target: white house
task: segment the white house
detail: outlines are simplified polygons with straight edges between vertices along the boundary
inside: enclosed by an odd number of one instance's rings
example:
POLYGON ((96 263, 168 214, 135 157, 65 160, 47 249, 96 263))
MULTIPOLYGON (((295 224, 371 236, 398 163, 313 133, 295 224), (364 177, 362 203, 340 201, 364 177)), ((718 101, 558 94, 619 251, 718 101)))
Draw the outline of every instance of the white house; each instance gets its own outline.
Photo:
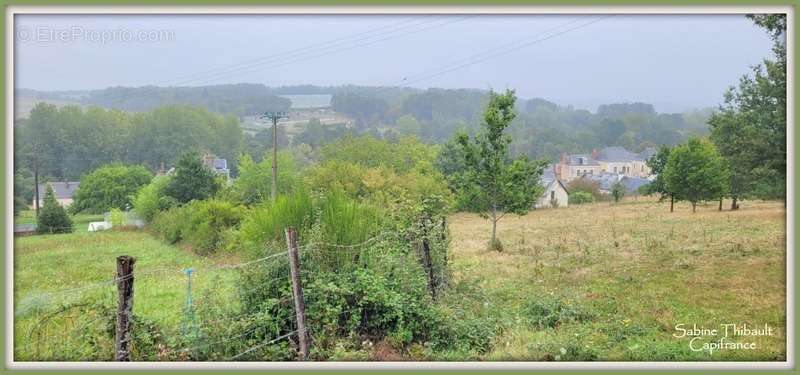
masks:
POLYGON ((535 208, 547 208, 568 207, 568 191, 562 182, 555 176, 554 169, 552 166, 548 166, 544 171, 539 183, 546 188, 540 197, 534 205, 535 208))

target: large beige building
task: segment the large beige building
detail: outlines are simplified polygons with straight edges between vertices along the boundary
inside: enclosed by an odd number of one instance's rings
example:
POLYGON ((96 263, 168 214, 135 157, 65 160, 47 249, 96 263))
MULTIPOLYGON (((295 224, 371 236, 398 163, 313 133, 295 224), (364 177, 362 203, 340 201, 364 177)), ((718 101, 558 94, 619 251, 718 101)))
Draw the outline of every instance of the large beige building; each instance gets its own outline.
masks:
POLYGON ((560 180, 567 182, 585 175, 596 175, 608 173, 616 174, 622 176, 627 176, 645 178, 651 175, 651 170, 645 163, 655 152, 655 148, 648 148, 640 153, 634 153, 629 151, 624 148, 623 147, 607 147, 601 150, 595 150, 590 154, 575 154, 569 155, 564 153, 555 168, 555 172, 560 180))

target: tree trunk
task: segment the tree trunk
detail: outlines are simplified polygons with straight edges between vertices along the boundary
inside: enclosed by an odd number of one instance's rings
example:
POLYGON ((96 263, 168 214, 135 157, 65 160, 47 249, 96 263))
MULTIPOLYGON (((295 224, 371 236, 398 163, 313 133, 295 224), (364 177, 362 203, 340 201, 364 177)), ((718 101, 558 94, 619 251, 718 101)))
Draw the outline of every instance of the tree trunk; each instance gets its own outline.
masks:
POLYGON ((492 229, 491 244, 493 247, 496 241, 496 228, 497 224, 496 215, 493 215, 492 224, 493 224, 492 229))
POLYGON ((671 194, 670 199, 670 212, 674 212, 674 198, 671 194))
POLYGON ((719 200, 719 205, 718 210, 721 211, 722 211, 723 200, 721 197, 719 200))
POLYGON ((736 196, 734 196, 732 197, 731 210, 738 210, 739 206, 738 205, 738 197, 736 196))
POLYGON ((692 211, 693 213, 696 212, 696 202, 692 202, 692 211))

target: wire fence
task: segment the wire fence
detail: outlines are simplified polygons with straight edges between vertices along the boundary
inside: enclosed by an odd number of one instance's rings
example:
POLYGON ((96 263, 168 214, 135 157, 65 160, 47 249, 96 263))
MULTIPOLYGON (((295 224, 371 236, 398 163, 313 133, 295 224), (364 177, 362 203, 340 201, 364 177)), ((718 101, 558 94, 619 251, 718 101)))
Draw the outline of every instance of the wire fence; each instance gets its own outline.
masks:
MULTIPOLYGON (((319 270, 313 267, 297 269, 297 281, 287 270, 291 265, 292 250, 300 257, 313 257, 331 251, 342 253, 352 250, 363 253, 368 247, 380 252, 380 241, 408 238, 408 232, 384 231, 357 243, 347 244, 313 240, 287 251, 275 251, 276 246, 267 246, 273 251, 262 257, 236 264, 204 265, 196 267, 162 267, 145 270, 57 290, 35 293, 39 297, 59 306, 48 313, 33 314, 40 319, 29 320, 27 335, 15 335, 14 357, 27 360, 50 360, 69 359, 71 355, 79 355, 81 344, 113 349, 110 331, 114 331, 115 342, 119 340, 118 319, 112 306, 115 295, 114 286, 120 294, 122 285, 129 282, 150 287, 149 282, 160 283, 167 281, 174 286, 185 285, 185 292, 179 292, 180 288, 163 293, 169 294, 165 309, 182 309, 171 319, 163 318, 159 321, 165 328, 147 333, 153 336, 174 338, 174 343, 168 347, 159 347, 158 360, 194 360, 201 351, 204 357, 232 361, 258 357, 259 351, 288 338, 290 351, 301 352, 299 344, 290 338, 302 335, 311 335, 310 328, 298 325, 298 310, 294 307, 306 305, 303 298, 298 299, 294 291, 288 296, 285 289, 275 288, 276 283, 300 284, 300 279, 310 279, 319 270), (247 285, 248 289, 238 291, 271 300, 274 305, 283 307, 283 316, 268 316, 268 312, 233 313, 224 306, 215 315, 204 310, 204 305, 212 301, 195 298, 202 293, 218 298, 225 283, 213 278, 242 278, 249 272, 262 275, 261 285, 247 285), (96 292, 102 306, 81 303, 86 292, 96 292), (199 279, 205 279, 201 289, 194 283, 199 279), (104 332, 105 337, 86 337, 104 332), (241 346, 254 340, 258 342, 246 347, 241 346), (75 300, 59 299, 74 296, 75 300), (88 312, 96 314, 87 319, 88 312), (181 317, 177 322, 175 316, 181 317)), ((345 275, 348 271, 347 262, 353 261, 345 257, 339 257, 328 273, 345 275)), ((134 315, 134 330, 154 322, 138 321, 139 315, 134 315)), ((206 306, 209 312, 220 306, 206 306)), ((100 354, 98 359, 107 358, 100 354)))

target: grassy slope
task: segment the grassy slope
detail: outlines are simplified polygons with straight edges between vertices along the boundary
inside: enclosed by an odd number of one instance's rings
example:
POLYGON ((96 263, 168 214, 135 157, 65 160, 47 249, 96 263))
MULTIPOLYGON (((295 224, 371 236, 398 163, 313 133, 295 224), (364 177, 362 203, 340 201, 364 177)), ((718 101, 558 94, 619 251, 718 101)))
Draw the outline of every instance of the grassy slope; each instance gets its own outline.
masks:
POLYGON ((676 212, 669 213, 667 204, 641 199, 615 205, 600 203, 554 210, 540 210, 523 217, 506 217, 499 224, 499 236, 505 243, 505 252, 498 253, 485 250, 490 235, 488 222, 472 214, 457 214, 451 218, 454 289, 444 302, 458 304, 478 315, 482 309, 493 310, 504 328, 495 339, 492 349, 481 360, 562 360, 591 358, 602 360, 765 360, 785 359, 785 338, 785 210, 782 202, 747 202, 739 212, 716 211, 716 204, 700 208, 694 215, 686 204, 676 205, 676 212), (687 339, 674 339, 675 325, 680 323, 715 328, 725 323, 769 324, 777 333, 773 336, 755 338, 757 350, 730 350, 710 355, 689 351, 687 339), (553 328, 539 328, 525 321, 530 313, 524 306, 536 301, 557 301, 589 316, 562 323, 553 328))
MULTIPOLYGON (((190 266, 196 270, 193 276, 193 294, 196 304, 202 303, 202 295, 211 292, 218 297, 234 294, 232 280, 235 276, 231 271, 208 269, 235 259, 212 259, 199 257, 189 252, 163 243, 146 232, 124 232, 114 231, 94 233, 86 232, 86 225, 77 224, 77 232, 70 234, 44 235, 15 238, 14 250, 15 352, 19 360, 33 357, 41 359, 62 358, 66 355, 57 351, 71 345, 62 342, 65 336, 72 336, 72 330, 80 328, 85 320, 78 312, 59 313, 60 319, 51 320, 36 330, 36 325, 62 306, 89 301, 113 307, 116 302, 116 288, 112 283, 100 284, 92 288, 64 293, 52 293, 112 279, 115 275, 115 258, 120 255, 130 255, 137 258, 135 269, 135 314, 177 332, 182 320, 186 296, 186 276, 181 271, 190 266)), ((227 306, 234 309, 237 304, 231 303, 227 306)))

